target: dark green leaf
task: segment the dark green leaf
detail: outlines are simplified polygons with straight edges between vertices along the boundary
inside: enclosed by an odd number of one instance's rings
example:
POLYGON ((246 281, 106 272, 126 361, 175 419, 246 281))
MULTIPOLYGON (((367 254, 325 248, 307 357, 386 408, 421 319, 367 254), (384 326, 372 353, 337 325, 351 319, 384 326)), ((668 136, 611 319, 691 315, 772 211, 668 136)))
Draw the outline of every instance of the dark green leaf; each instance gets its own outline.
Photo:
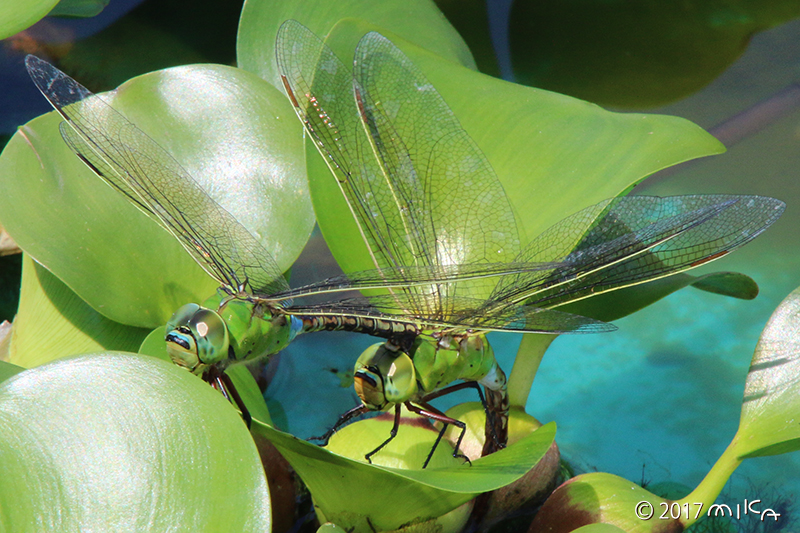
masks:
POLYGON ((93 17, 101 13, 104 8, 108 5, 109 0, 60 0, 48 15, 53 16, 78 17, 93 17))

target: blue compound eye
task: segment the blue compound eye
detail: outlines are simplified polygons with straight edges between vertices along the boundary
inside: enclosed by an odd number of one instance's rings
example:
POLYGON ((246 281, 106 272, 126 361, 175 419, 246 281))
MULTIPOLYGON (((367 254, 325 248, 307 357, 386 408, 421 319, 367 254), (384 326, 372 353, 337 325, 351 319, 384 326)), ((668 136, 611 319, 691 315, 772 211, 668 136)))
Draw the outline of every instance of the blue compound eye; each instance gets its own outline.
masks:
POLYGON ((228 357, 229 340, 227 327, 221 317, 214 311, 195 304, 187 304, 175 312, 167 324, 167 332, 165 338, 167 345, 167 350, 173 362, 195 373, 201 373, 206 366, 218 363, 228 357))

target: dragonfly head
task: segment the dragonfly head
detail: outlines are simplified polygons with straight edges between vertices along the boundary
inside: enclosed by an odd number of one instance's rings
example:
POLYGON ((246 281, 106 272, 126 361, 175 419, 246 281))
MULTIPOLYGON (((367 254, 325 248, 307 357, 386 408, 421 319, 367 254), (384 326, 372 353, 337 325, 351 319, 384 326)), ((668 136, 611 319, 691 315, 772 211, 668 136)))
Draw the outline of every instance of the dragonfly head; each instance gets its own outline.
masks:
POLYGON ((357 393, 366 407, 372 410, 382 410, 393 404, 409 400, 416 394, 417 390, 416 372, 411 358, 405 353, 400 350, 387 348, 386 343, 380 343, 367 348, 356 361, 354 372, 354 385, 357 393))
POLYGON ((229 337, 227 328, 221 317, 213 310, 192 303, 183 306, 175 312, 167 323, 165 340, 167 345, 167 352, 174 363, 191 371, 196 374, 202 374, 209 365, 213 365, 228 358, 229 337))

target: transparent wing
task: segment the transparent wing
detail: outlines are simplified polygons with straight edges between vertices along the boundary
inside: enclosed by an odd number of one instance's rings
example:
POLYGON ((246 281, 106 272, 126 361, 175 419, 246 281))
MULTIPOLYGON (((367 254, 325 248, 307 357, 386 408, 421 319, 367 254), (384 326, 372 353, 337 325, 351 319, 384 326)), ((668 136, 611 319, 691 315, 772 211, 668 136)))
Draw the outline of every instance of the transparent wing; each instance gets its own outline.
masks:
POLYGON ((562 265, 544 278, 538 273, 521 272, 500 278, 491 299, 496 302, 517 303, 524 301, 532 305, 552 307, 576 301, 587 297, 660 278, 690 269, 719 258, 752 240, 777 220, 785 208, 784 202, 769 197, 724 195, 695 195, 668 197, 631 196, 609 200, 583 210, 559 222, 531 242, 519 256, 518 261, 544 261, 557 256, 562 265))
MULTIPOLYGON (((386 288, 416 288, 421 295, 432 294, 433 289, 424 290, 432 285, 457 284, 466 282, 489 281, 495 285, 499 277, 525 273, 529 282, 535 277, 542 279, 552 279, 560 269, 573 266, 562 263, 515 263, 485 263, 470 265, 439 265, 416 267, 415 266, 363 271, 334 277, 272 295, 269 300, 277 300, 329 293, 386 288)), ((409 302, 412 296, 408 296, 401 301, 409 302)), ((456 301, 457 297, 449 297, 451 301, 456 301)), ((409 312, 420 312, 410 308, 409 312)))
MULTIPOLYGON (((368 298, 371 305, 395 317, 405 317, 403 321, 431 323, 479 329, 513 329, 521 331, 571 331, 572 315, 564 316, 565 322, 561 327, 556 321, 559 314, 542 314, 536 320, 555 320, 546 327, 539 325, 532 329, 509 326, 515 322, 514 316, 532 317, 535 309, 548 309, 632 285, 650 281, 696 267, 721 257, 753 239, 778 219, 785 206, 776 199, 754 196, 710 195, 706 196, 648 197, 628 197, 605 201, 566 218, 536 238, 521 255, 520 259, 545 259, 552 255, 568 254, 557 262, 522 262, 429 268, 409 267, 400 273, 391 269, 381 272, 369 271, 331 279, 287 293, 287 297, 300 297, 312 293, 329 292, 406 283, 405 278, 415 279, 419 284, 456 284, 476 278, 496 282, 497 286, 490 299, 449 296, 443 297, 441 291, 368 298), (424 298, 430 299, 423 306, 415 306, 424 298)), ((325 305, 326 310, 335 308, 337 301, 325 305)))
MULTIPOLYGON (((356 53, 357 75, 362 74, 354 96, 353 74, 322 41, 296 21, 287 21, 280 29, 277 42, 277 60, 289 98, 337 180, 380 272, 411 272, 405 267, 467 269, 478 263, 511 261, 519 251, 516 226, 507 198, 488 162, 435 90, 419 102, 415 87, 427 81, 417 68, 386 40, 376 34, 362 40, 356 53), (393 111, 391 118, 375 99, 387 99, 391 88, 395 88, 394 99, 387 102, 393 111), (379 69, 392 63, 393 68, 379 69)), ((488 295, 495 281, 487 285, 482 278, 466 276, 457 284, 421 284, 408 274, 404 284, 386 282, 408 294, 403 300, 416 311, 437 314, 458 296, 488 295), (440 292, 438 301, 429 296, 440 292), (421 294, 417 302, 412 295, 421 294)))
MULTIPOLYGON (((391 205, 394 198, 401 214, 406 214, 408 238, 416 244, 415 264, 466 265, 514 260, 520 247, 515 218, 504 190, 485 156, 466 132, 440 95, 418 68, 396 47, 382 35, 372 32, 362 38, 355 51, 354 72, 357 107, 387 180, 383 188, 385 198, 381 203, 391 205)), ((474 292, 486 296, 489 292, 478 290, 474 292)))
POLYGON ((276 43, 276 58, 287 94, 298 116, 332 172, 362 234, 377 269, 385 269, 405 265, 392 255, 399 242, 407 242, 406 238, 396 241, 397 232, 402 230, 402 222, 398 225, 391 211, 384 212, 384 206, 376 200, 375 190, 384 187, 380 169, 360 125, 354 102, 352 88, 352 73, 319 38, 299 23, 289 20, 280 27, 276 43), (362 183, 375 184, 365 188, 355 186, 362 183))
POLYGON ((288 289, 288 285, 271 254, 229 213, 207 195, 187 172, 159 145, 119 113, 74 80, 48 63, 33 56, 27 56, 26 66, 31 77, 39 89, 70 126, 60 128, 66 142, 87 165, 110 185, 118 190, 175 236, 200 265, 213 277, 232 291, 243 289, 256 294, 270 294, 288 289))

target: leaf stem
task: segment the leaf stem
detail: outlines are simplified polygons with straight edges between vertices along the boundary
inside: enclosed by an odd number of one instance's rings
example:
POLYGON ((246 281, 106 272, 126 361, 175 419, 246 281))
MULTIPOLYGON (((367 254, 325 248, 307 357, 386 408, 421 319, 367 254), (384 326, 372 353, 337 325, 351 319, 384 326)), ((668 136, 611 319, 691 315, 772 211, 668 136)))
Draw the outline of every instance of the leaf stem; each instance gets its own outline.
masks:
MULTIPOLYGON (((742 460, 738 458, 737 447, 738 433, 730 444, 695 490, 684 498, 678 501, 679 505, 687 504, 691 506, 696 503, 702 503, 705 511, 712 505, 734 471, 741 464, 742 460)), ((681 521, 686 529, 701 517, 707 514, 703 511, 696 519, 691 512, 688 519, 682 515, 681 521)))
POLYGON ((517 354, 509 379, 508 389, 510 405, 524 408, 527 402, 533 382, 544 354, 557 335, 532 333, 524 335, 517 354))

